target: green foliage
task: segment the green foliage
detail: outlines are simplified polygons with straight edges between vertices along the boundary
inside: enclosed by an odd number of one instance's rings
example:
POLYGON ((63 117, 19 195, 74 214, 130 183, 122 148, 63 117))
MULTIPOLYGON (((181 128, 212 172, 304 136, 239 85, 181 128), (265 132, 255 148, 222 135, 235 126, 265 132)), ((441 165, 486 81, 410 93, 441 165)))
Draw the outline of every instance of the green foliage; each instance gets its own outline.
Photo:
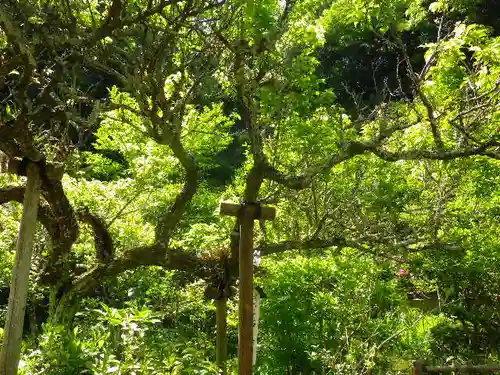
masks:
POLYGON ((166 274, 158 268, 140 270, 123 278, 118 284, 114 298, 133 299, 134 302, 124 303, 122 307, 111 307, 96 300, 82 300, 82 310, 76 314, 72 329, 62 326, 44 325, 44 330, 36 350, 28 351, 23 358, 23 371, 27 374, 49 373, 54 374, 72 374, 77 373, 106 374, 110 373, 123 374, 212 374, 216 372, 212 363, 206 359, 213 349, 212 344, 206 345, 209 340, 202 332, 213 309, 202 302, 200 290, 194 285, 185 291, 175 291, 176 287, 171 274, 166 274), (148 307, 153 305, 155 312, 148 307))
MULTIPOLYGON (((391 337, 398 326, 406 324, 411 329, 411 320, 415 318, 415 314, 405 310, 403 302, 397 292, 394 279, 384 280, 381 271, 375 264, 353 252, 349 252, 341 256, 330 254, 319 257, 297 257, 277 263, 271 260, 265 262, 264 266, 268 274, 264 282, 268 298, 264 300, 262 310, 262 321, 263 335, 260 348, 262 373, 271 374, 283 373, 287 369, 309 373, 313 371, 323 371, 346 374, 357 372, 362 368, 381 368, 389 364, 385 362, 386 355, 401 344, 399 335, 391 337)), ((424 343, 415 336, 413 349, 424 343)))
MULTIPOLYGON (((40 151, 48 162, 65 165, 62 183, 44 178, 39 225, 36 236, 21 369, 22 374, 215 374, 215 308, 206 291, 227 277, 235 288, 237 265, 226 262, 236 219, 219 215, 219 201, 261 200, 278 208, 277 220, 255 226, 255 248, 261 255, 274 248, 278 254, 256 258, 257 281, 264 289, 257 372, 261 374, 314 374, 407 373, 414 358, 440 363, 499 360, 500 265, 500 179, 499 148, 500 110, 500 43, 498 22, 480 23, 491 2, 398 0, 202 1, 193 2, 69 0, 61 2, 33 0, 0 4, 0 90, 0 151, 30 159, 31 147, 40 151), (115 257, 107 263, 95 257, 108 239, 115 257), (82 212, 94 215, 99 223, 82 220, 82 212)), ((0 315, 3 324, 21 211, 23 177, 0 174, 0 315)), ((228 301, 229 370, 236 368, 238 294, 228 301)))

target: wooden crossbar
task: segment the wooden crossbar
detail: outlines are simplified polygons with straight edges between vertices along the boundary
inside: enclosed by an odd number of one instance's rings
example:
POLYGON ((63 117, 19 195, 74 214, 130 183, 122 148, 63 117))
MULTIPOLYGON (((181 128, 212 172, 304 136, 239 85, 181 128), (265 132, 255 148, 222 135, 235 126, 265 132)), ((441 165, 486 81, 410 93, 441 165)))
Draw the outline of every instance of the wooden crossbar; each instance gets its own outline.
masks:
POLYGON ((247 202, 240 204, 225 202, 221 202, 220 211, 221 215, 235 216, 239 218, 240 224, 239 255, 239 336, 238 344, 239 370, 239 375, 251 375, 253 370, 253 294, 254 290, 253 281, 253 240, 254 220, 274 220, 276 213, 275 208, 262 206, 259 203, 247 202))

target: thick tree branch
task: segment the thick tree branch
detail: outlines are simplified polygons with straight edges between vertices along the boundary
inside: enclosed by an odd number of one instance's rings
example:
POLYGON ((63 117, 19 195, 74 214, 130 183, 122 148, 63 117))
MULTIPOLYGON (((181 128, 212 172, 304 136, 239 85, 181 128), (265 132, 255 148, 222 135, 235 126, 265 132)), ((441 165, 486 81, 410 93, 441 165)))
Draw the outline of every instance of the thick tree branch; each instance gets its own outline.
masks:
MULTIPOLYGON (((42 186, 42 195, 49 206, 45 205, 40 206, 39 215, 46 221, 42 223, 50 234, 52 242, 52 252, 45 269, 44 273, 51 273, 57 270, 57 264, 63 256, 70 252, 71 248, 78 236, 79 228, 72 206, 67 198, 60 180, 55 178, 60 178, 62 174, 61 168, 52 165, 48 165, 44 162, 39 162, 42 186), (45 220, 44 216, 51 219, 45 220)), ((24 176, 25 172, 22 167, 23 162, 12 158, 9 162, 9 172, 24 176)), ((20 194, 25 194, 17 189, 10 192, 10 197, 20 198, 20 194)))
POLYGON ((71 248, 78 236, 79 228, 74 211, 64 191, 61 180, 51 180, 46 176, 42 178, 42 194, 49 205, 57 223, 57 239, 53 244, 53 248, 48 267, 50 269, 58 263, 62 257, 70 252, 71 248))
POLYGON ((282 252, 287 251, 311 249, 323 249, 333 247, 340 248, 351 248, 356 249, 363 253, 366 253, 377 256, 387 256, 388 251, 378 252, 378 249, 383 248, 387 250, 393 249, 399 253, 403 250, 407 253, 413 253, 421 251, 427 251, 436 249, 454 251, 460 249, 460 246, 454 243, 443 243, 439 242, 422 244, 412 240, 398 242, 386 241, 377 237, 365 236, 359 238, 351 239, 341 236, 335 236, 325 239, 314 238, 303 240, 291 240, 278 243, 262 245, 254 250, 259 251, 261 256, 265 256, 282 252))
POLYGON ((78 212, 77 215, 78 219, 90 225, 94 233, 94 237, 96 253, 96 258, 103 263, 109 263, 113 259, 114 255, 114 246, 112 238, 108 230, 106 225, 103 220, 96 216, 90 213, 88 209, 85 209, 78 212))
POLYGON ((174 203, 164 218, 160 220, 159 224, 156 229, 156 239, 162 246, 167 247, 173 231, 181 219, 184 212, 197 191, 199 175, 198 167, 195 159, 184 147, 181 142, 179 133, 168 130, 169 133, 166 142, 170 147, 175 155, 183 166, 186 173, 186 181, 181 191, 176 198, 174 203))
POLYGON ((401 160, 422 160, 426 159, 435 160, 450 160, 464 157, 475 156, 486 156, 491 158, 500 159, 500 140, 498 136, 489 141, 475 147, 465 148, 458 148, 449 150, 421 149, 406 150, 394 152, 383 148, 382 144, 386 137, 379 136, 375 141, 366 142, 356 141, 352 141, 345 144, 336 155, 331 158, 327 163, 310 170, 301 175, 295 176, 286 175, 278 171, 268 163, 265 167, 264 172, 265 178, 272 180, 289 188, 299 190, 309 187, 314 176, 320 173, 327 172, 337 165, 358 155, 371 153, 386 161, 393 162, 401 160))
MULTIPOLYGON (((86 293, 100 283, 104 277, 108 277, 112 275, 117 275, 125 271, 133 269, 142 266, 160 266, 164 268, 189 273, 191 276, 206 279, 215 275, 220 262, 217 260, 206 260, 187 252, 177 249, 173 249, 165 247, 161 244, 155 244, 155 245, 137 248, 128 251, 126 257, 115 259, 108 263, 96 267, 74 280, 70 288, 63 298, 66 300, 70 300, 77 295, 86 293)), ((65 305, 65 301, 61 301, 61 305, 65 305)))
POLYGON ((421 160, 425 159, 434 160, 451 160, 459 158, 474 156, 485 156, 496 159, 500 159, 500 152, 498 149, 500 146, 500 142, 490 142, 480 146, 469 148, 449 150, 444 151, 440 150, 411 150, 396 152, 392 152, 379 148, 374 148, 370 151, 382 159, 391 162, 402 160, 421 160))
POLYGON ((43 159, 43 155, 34 147, 30 138, 33 134, 24 126, 17 126, 18 124, 11 121, 5 124, 0 124, 0 150, 10 157, 25 157, 33 161, 39 161, 43 159))
MULTIPOLYGON (((64 204, 58 203, 52 206, 44 202, 40 202, 38 212, 38 219, 47 231, 51 240, 52 250, 49 259, 40 272, 38 282, 53 284, 63 276, 61 265, 57 264, 63 255, 68 254, 77 237, 79 228, 76 222, 72 228, 71 223, 71 219, 64 216, 60 216, 64 209, 64 204)), ((24 187, 9 187, 0 189, 0 204, 12 201, 22 203, 24 195, 24 187)), ((50 194, 43 194, 47 201, 47 196, 54 198, 53 192, 50 194)), ((42 186, 45 184, 42 179, 42 186)))
POLYGON ((257 105, 254 99, 254 89, 258 84, 259 78, 252 82, 248 82, 244 60, 246 56, 247 42, 243 40, 240 40, 241 48, 236 51, 234 70, 234 76, 237 83, 237 96, 240 115, 244 126, 250 139, 250 147, 254 164, 247 176, 245 190, 245 200, 248 202, 256 202, 260 189, 264 179, 268 162, 264 152, 264 144, 258 120, 257 112, 257 105))

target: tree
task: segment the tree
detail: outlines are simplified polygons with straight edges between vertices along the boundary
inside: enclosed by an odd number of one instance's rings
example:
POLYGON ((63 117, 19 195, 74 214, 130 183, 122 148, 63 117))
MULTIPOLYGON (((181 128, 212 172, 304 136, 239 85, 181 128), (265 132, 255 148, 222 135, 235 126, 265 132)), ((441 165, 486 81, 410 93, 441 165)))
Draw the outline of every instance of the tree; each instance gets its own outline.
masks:
MULTIPOLYGON (((428 10, 418 2, 404 1, 383 5, 373 2, 317 2, 160 1, 139 2, 114 0, 109 4, 71 2, 42 6, 35 2, 9 2, 2 6, 2 78, 8 98, 1 107, 0 149, 11 158, 26 158, 43 166, 63 165, 68 173, 61 181, 42 177, 42 199, 39 218, 52 243, 49 256, 43 258, 39 281, 53 286, 54 322, 72 318, 69 307, 100 284, 130 269, 155 265, 184 273, 189 278, 235 280, 238 258, 232 257, 225 268, 229 251, 218 252, 219 243, 227 240, 234 227, 211 212, 220 198, 277 203, 280 214, 272 229, 261 230, 261 256, 296 249, 351 248, 402 261, 429 250, 461 248, 460 241, 441 234, 447 203, 451 201, 456 184, 439 183, 435 194, 425 200, 439 209, 425 209, 423 214, 407 217, 411 205, 421 208, 412 184, 419 173, 425 174, 425 184, 433 184, 434 175, 454 168, 454 160, 469 157, 477 164, 499 158, 497 41, 484 26, 462 23, 451 28, 447 20, 455 5, 439 3, 428 10), (343 109, 335 93, 322 78, 318 50, 324 49, 326 29, 337 37, 341 49, 352 39, 363 40, 368 34, 397 58, 402 73, 393 75, 387 91, 375 84, 377 96, 356 105, 356 91, 347 84, 345 92, 353 94, 351 108, 343 109), (233 182, 222 187, 209 184, 221 154, 236 149, 233 182), (427 42, 423 62, 405 37, 433 19, 439 21, 434 39, 427 42), (91 226, 99 262, 86 262, 83 272, 79 267, 78 235, 87 230, 77 222, 91 226), (340 187, 335 183, 341 175, 350 175, 340 187), (141 230, 123 229, 129 220, 141 230), (101 170, 109 181, 95 180, 101 170), (378 182, 375 197, 369 184, 378 182)), ((24 193, 16 184, 1 189, 1 203, 21 201, 24 193)), ((340 61, 339 72, 352 65, 340 61)))

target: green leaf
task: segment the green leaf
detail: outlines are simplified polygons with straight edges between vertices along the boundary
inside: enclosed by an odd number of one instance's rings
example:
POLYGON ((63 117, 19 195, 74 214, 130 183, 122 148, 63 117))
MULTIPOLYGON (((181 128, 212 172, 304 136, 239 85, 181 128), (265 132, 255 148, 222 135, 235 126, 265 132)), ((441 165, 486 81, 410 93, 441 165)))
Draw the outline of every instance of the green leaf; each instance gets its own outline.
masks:
POLYGON ((429 6, 429 11, 433 13, 437 13, 441 11, 444 7, 443 8, 443 3, 442 3, 438 1, 436 2, 432 2, 429 6))

